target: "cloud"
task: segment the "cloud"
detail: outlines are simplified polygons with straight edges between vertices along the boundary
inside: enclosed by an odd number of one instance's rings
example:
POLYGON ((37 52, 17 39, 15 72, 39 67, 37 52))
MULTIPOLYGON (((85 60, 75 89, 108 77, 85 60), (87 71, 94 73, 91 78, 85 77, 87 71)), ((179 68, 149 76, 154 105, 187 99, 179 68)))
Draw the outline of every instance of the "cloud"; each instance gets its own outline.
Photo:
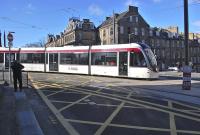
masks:
POLYGON ((160 0, 153 0, 154 3, 158 3, 162 1, 160 0))
POLYGON ((89 6, 88 9, 88 10, 92 16, 93 15, 99 16, 103 15, 104 11, 97 5, 95 4, 93 4, 89 6))
POLYGON ((138 6, 140 5, 139 2, 134 0, 135 1, 131 0, 127 0, 125 3, 125 6, 129 6, 130 5, 139 7, 138 6))
POLYGON ((32 14, 35 9, 35 8, 32 3, 28 3, 25 8, 25 13, 28 14, 32 14))
POLYGON ((197 0, 188 0, 188 4, 197 3, 199 1, 197 0))
POLYGON ((196 20, 198 21, 194 21, 192 24, 195 26, 200 27, 200 20, 196 20))

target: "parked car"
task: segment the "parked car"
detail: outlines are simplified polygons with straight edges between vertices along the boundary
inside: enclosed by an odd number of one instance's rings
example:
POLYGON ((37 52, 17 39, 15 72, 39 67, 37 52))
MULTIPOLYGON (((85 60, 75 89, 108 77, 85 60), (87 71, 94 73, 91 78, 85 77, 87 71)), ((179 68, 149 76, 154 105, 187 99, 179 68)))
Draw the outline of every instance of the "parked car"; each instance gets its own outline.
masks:
POLYGON ((168 67, 168 71, 178 71, 180 70, 176 67, 168 67))

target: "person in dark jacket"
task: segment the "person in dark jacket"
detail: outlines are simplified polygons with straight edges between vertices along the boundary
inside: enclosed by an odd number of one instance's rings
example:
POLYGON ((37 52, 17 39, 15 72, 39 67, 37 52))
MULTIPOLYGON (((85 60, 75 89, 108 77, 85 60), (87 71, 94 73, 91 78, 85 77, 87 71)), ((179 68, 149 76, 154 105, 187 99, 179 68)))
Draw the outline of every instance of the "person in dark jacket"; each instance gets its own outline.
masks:
POLYGON ((22 69, 25 67, 17 61, 16 60, 12 63, 11 67, 13 71, 13 75, 14 85, 15 92, 17 92, 17 81, 18 79, 20 92, 22 91, 22 69))

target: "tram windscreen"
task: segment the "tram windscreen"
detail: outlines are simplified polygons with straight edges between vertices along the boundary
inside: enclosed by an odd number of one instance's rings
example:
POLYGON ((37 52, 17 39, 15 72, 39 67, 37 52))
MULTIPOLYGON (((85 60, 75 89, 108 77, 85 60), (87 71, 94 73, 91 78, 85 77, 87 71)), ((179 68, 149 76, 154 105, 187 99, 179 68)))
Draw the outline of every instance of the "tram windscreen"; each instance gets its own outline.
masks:
POLYGON ((153 69, 154 70, 156 70, 157 66, 157 62, 155 56, 151 50, 150 48, 145 48, 144 50, 147 57, 149 61, 149 63, 153 69))

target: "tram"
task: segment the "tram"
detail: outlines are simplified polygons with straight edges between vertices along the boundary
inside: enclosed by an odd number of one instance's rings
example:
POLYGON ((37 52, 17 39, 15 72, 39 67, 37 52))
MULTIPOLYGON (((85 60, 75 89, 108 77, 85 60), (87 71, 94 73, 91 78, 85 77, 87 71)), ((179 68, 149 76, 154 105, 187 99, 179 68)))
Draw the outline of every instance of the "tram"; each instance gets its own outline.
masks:
POLYGON ((11 58, 11 61, 16 60, 20 61, 24 66, 24 70, 27 71, 53 72, 58 72, 76 74, 81 74, 98 75, 119 77, 136 78, 144 78, 155 79, 159 77, 159 74, 157 66, 157 62, 155 56, 148 45, 140 43, 133 43, 129 44, 107 45, 83 46, 70 46, 58 47, 36 48, 12 48, 9 56, 9 52, 8 48, 0 48, 0 69, 7 69, 9 65, 9 58, 11 58))

